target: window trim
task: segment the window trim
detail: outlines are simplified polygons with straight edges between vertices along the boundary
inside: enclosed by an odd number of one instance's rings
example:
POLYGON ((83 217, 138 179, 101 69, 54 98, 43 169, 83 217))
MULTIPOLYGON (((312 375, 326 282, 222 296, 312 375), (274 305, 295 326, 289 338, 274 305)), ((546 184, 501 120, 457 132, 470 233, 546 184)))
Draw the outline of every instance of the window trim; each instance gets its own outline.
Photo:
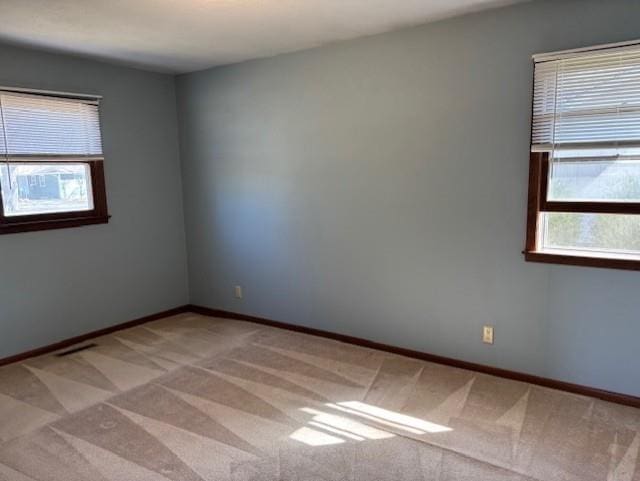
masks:
MULTIPOLYGON (((82 157, 75 160, 77 162, 88 164, 90 169, 93 201, 93 210, 83 211, 37 214, 17 216, 5 216, 3 203, 0 198, 0 235, 47 230, 77 227, 88 225, 105 224, 109 222, 110 217, 108 211, 103 159, 87 158, 82 157)), ((33 160, 13 159, 13 164, 37 163, 41 165, 42 161, 33 160)))
POLYGON ((547 200, 549 163, 549 152, 530 152, 529 187, 527 209, 527 219, 526 242, 524 252, 525 261, 566 265, 621 269, 626 270, 640 270, 640 259, 631 259, 613 256, 609 257, 604 255, 596 256, 564 254, 538 250, 538 244, 540 224, 540 213, 547 212, 596 213, 629 214, 640 215, 640 203, 598 202, 560 202, 547 200))

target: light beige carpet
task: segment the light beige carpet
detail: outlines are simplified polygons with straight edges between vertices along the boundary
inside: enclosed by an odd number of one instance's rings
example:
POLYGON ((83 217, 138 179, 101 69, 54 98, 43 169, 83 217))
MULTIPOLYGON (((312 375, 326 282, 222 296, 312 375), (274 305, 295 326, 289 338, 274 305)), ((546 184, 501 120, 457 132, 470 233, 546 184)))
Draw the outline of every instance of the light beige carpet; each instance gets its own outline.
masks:
POLYGON ((0 368, 0 481, 199 481, 205 480, 392 481, 460 481, 509 480, 639 481, 640 411, 583 397, 254 324, 184 314, 96 339, 97 347, 65 357, 49 355, 0 368))

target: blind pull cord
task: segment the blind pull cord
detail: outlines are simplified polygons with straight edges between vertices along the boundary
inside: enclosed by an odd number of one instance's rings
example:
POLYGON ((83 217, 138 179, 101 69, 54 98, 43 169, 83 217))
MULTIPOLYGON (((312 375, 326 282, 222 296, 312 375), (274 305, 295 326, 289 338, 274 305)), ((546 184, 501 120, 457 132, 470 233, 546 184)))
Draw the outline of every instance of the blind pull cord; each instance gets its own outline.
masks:
POLYGON ((4 145, 5 163, 7 168, 7 172, 9 185, 10 194, 13 190, 11 172, 10 166, 9 155, 8 136, 7 136, 5 120, 4 109, 2 102, 2 95, 0 95, 0 122, 2 126, 3 137, 4 145))

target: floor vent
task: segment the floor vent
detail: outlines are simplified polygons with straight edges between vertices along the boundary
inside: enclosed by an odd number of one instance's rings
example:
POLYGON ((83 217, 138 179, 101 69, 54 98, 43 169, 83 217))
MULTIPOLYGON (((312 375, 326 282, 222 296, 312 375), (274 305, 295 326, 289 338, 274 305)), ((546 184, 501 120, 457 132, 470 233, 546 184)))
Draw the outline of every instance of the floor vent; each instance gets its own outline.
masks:
POLYGON ((76 353, 87 350, 92 348, 97 347, 97 344, 93 343, 82 346, 77 347, 66 351, 61 352, 56 354, 56 357, 63 357, 76 353))

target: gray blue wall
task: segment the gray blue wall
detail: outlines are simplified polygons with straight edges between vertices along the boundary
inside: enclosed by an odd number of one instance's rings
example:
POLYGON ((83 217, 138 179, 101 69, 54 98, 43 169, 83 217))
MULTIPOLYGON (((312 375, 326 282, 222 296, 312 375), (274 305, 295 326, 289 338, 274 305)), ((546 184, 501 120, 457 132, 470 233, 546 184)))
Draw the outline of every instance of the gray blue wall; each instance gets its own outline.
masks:
POLYGON ((505 368, 640 395, 640 273, 525 263, 521 254, 524 244, 531 91, 531 53, 640 38, 640 2, 633 0, 542 0, 406 30, 178 77, 177 82, 181 153, 188 242, 191 302, 286 321, 505 368), (481 326, 487 322, 496 326, 496 345, 486 346, 481 343, 481 326), (233 285, 243 285, 245 299, 233 299, 233 285))
POLYGON ((104 96, 102 107, 102 128, 108 201, 112 218, 110 224, 71 229, 0 236, 0 358, 94 330, 188 303, 185 242, 176 119, 174 81, 172 77, 108 65, 96 62, 0 45, 0 85, 100 94, 104 96))

